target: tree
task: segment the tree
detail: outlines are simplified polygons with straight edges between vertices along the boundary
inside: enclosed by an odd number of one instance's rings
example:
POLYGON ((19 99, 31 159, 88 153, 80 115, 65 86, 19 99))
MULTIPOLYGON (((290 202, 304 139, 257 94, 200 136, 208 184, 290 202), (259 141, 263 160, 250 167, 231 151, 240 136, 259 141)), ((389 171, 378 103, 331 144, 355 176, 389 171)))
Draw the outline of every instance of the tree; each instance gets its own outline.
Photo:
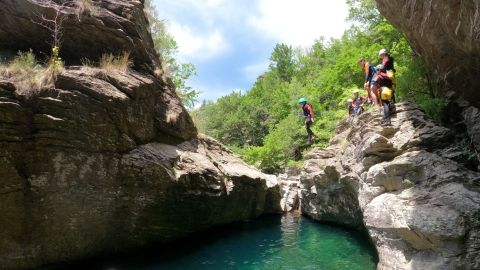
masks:
POLYGON ((44 28, 50 33, 51 39, 50 43, 51 49, 51 54, 49 62, 49 68, 51 72, 51 79, 56 80, 56 77, 63 67, 63 63, 60 57, 60 51, 64 30, 62 26, 67 16, 61 11, 73 3, 69 1, 64 1, 63 3, 59 4, 51 0, 30 0, 31 2, 43 7, 52 9, 54 11, 53 16, 49 17, 44 14, 36 14, 36 19, 32 20, 34 23, 39 25, 44 28))
POLYGON ((294 70, 294 53, 292 47, 282 43, 283 44, 276 44, 276 45, 271 55, 270 60, 270 68, 276 71, 281 79, 286 82, 290 82, 292 78, 294 70))
POLYGON ((160 19, 153 5, 150 0, 146 0, 145 5, 146 13, 150 23, 150 30, 156 51, 157 51, 163 64, 164 71, 171 76, 172 80, 175 84, 177 93, 180 97, 187 108, 192 109, 198 101, 198 97, 200 92, 187 85, 187 80, 196 74, 195 66, 190 63, 179 63, 177 60, 178 46, 173 36, 168 32, 164 21, 160 19))
POLYGON ((382 22, 384 19, 376 7, 374 0, 346 0, 347 4, 349 8, 349 13, 348 20, 355 23, 359 23, 367 29, 382 22))
POLYGON ((309 50, 294 50, 286 44, 277 44, 273 50, 270 60, 270 69, 257 80, 252 88, 246 94, 233 93, 203 107, 196 121, 204 124, 202 131, 228 145, 249 162, 268 172, 284 166, 291 161, 301 158, 301 153, 306 147, 306 134, 301 110, 296 102, 300 97, 306 97, 313 105, 316 115, 313 130, 318 138, 314 146, 326 147, 339 121, 347 116, 346 100, 352 97, 352 89, 363 86, 363 70, 356 65, 360 57, 365 57, 373 64, 378 63, 378 51, 382 48, 388 48, 395 58, 395 67, 397 71, 397 99, 414 99, 425 111, 438 114, 439 100, 425 97, 430 93, 425 68, 413 52, 404 36, 379 14, 375 7, 373 0, 348 0, 350 11, 350 18, 354 23, 344 34, 341 39, 326 40, 320 37, 309 50))

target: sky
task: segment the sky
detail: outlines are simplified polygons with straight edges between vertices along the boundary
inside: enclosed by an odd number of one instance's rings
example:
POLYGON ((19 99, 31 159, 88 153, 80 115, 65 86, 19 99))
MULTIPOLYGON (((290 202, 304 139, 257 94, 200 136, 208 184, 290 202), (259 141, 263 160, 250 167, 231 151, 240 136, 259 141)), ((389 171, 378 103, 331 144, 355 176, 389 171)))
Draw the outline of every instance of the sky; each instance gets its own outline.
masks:
POLYGON ((327 39, 340 37, 348 26, 346 20, 348 9, 344 0, 199 0, 152 0, 161 19, 165 20, 168 30, 176 40, 179 48, 178 58, 181 63, 193 63, 196 67, 197 75, 190 79, 187 84, 200 91, 199 101, 208 100, 214 100, 233 91, 247 91, 252 87, 257 77, 263 74, 268 68, 270 55, 276 43, 284 43, 296 47, 309 48, 317 38, 323 37, 327 39))

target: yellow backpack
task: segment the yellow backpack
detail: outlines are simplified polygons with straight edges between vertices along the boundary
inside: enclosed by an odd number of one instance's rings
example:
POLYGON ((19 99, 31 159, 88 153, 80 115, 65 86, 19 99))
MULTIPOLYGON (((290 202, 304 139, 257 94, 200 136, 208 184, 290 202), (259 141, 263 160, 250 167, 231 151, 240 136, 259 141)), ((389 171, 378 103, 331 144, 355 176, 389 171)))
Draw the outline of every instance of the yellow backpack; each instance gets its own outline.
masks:
POLYGON ((392 98, 392 90, 390 88, 386 87, 382 87, 381 90, 381 100, 388 101, 390 101, 392 98))
POLYGON ((392 81, 393 87, 391 88, 395 89, 396 87, 396 76, 394 71, 392 70, 387 70, 387 75, 392 81))

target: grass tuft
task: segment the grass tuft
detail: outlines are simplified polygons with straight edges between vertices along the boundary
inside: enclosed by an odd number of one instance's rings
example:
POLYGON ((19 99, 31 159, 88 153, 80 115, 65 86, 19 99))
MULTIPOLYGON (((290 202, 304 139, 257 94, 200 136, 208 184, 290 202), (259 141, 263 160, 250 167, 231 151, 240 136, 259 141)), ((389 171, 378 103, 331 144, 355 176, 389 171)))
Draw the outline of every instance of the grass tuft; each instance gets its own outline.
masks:
POLYGON ((99 8, 96 6, 95 5, 92 0, 75 0, 75 4, 77 8, 77 15, 79 16, 83 14, 86 14, 96 16, 99 14, 99 8))
POLYGON ((28 97, 30 97, 35 93, 41 90, 42 88, 53 85, 54 79, 50 70, 39 64, 34 53, 31 50, 26 52, 19 52, 10 63, 0 65, 0 78, 8 80, 15 84, 17 89, 17 94, 28 97))
POLYGON ((130 57, 130 53, 125 51, 122 55, 118 56, 116 56, 110 53, 108 54, 103 54, 100 60, 100 68, 105 71, 109 72, 112 71, 119 71, 126 72, 132 64, 132 63, 129 57, 130 57))

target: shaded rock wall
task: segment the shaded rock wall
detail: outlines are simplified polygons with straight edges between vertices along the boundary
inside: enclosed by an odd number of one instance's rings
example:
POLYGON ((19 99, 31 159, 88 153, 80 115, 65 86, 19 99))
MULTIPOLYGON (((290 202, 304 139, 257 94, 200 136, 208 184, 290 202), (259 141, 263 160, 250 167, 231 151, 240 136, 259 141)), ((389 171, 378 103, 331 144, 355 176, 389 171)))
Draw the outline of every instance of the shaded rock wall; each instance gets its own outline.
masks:
POLYGON ((216 141, 205 137, 198 137, 193 123, 175 95, 156 78, 133 72, 106 74, 102 71, 87 69, 73 69, 62 72, 55 88, 42 90, 29 99, 15 94, 15 85, 0 80, 0 203, 0 263, 3 269, 26 269, 53 263, 66 262, 106 253, 130 249, 154 242, 166 242, 214 225, 250 219, 265 213, 279 212, 279 191, 275 177, 263 174, 246 165, 216 141))
MULTIPOLYGON (((170 241, 210 226, 251 219, 263 214, 280 212, 280 191, 275 177, 263 174, 248 166, 218 142, 198 134, 191 118, 181 103, 169 78, 153 76, 153 71, 159 64, 153 47, 141 1, 85 1, 93 5, 90 10, 78 11, 75 6, 59 7, 47 7, 25 0, 0 0, 0 49, 24 50, 32 48, 35 53, 49 55, 48 33, 32 21, 38 12, 50 16, 57 10, 66 16, 64 39, 61 54, 67 61, 67 67, 58 75, 54 84, 40 89, 24 89, 17 91, 19 80, 8 75, 0 78, 0 217, 0 269, 29 269, 137 248, 147 244, 170 241), (124 72, 74 66, 68 66, 84 57, 96 60, 104 53, 120 53, 129 50, 135 65, 133 70, 124 72)), ((74 4, 79 1, 62 1, 74 4)))
POLYGON ((478 107, 480 103, 480 98, 478 91, 480 84, 478 77, 480 70, 480 2, 476 0, 427 1, 405 0, 392 1, 388 0, 376 0, 380 12, 400 30, 405 34, 413 47, 426 61, 433 71, 437 82, 443 95, 454 93, 456 97, 464 97, 478 107))
POLYGON ((149 30, 148 21, 143 10, 143 1, 135 0, 123 0, 81 1, 69 0, 55 1, 60 3, 68 3, 63 7, 46 5, 54 1, 46 0, 1 0, 0 7, 0 48, 4 49, 21 50, 33 50, 38 54, 50 55, 52 38, 50 32, 35 22, 45 22, 40 18, 43 16, 48 19, 53 19, 57 11, 65 18, 63 25, 63 36, 61 50, 61 56, 69 63, 80 64, 81 59, 86 58, 97 62, 104 53, 120 55, 124 52, 130 52, 136 69, 152 72, 160 65, 157 55, 153 47, 153 42, 149 30), (80 2, 88 2, 87 6, 77 4, 80 2))
POLYGON ((480 229, 480 173, 469 170, 460 162, 467 150, 455 140, 455 134, 449 129, 436 125, 419 109, 409 104, 397 104, 396 112, 392 115, 392 127, 381 127, 378 113, 370 112, 361 115, 351 127, 345 122, 341 123, 328 149, 315 149, 308 154, 301 182, 302 186, 302 212, 317 220, 326 221, 357 228, 367 228, 379 254, 378 269, 436 269, 478 269, 480 265, 480 242, 478 236, 480 229))

